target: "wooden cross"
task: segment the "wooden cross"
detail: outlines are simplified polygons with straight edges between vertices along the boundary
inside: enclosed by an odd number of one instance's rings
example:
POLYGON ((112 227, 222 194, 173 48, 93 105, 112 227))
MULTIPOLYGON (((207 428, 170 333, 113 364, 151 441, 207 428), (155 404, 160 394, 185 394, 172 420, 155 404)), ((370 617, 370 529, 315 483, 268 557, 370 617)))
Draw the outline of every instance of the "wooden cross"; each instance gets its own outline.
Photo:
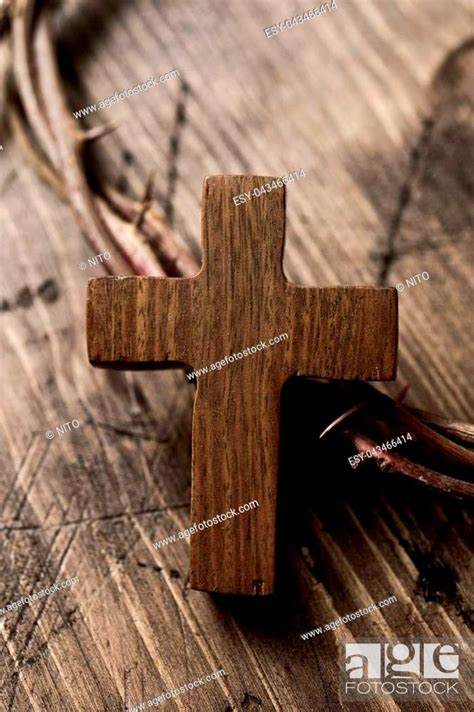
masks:
POLYGON ((395 377, 397 341, 397 291, 392 288, 350 287, 309 288, 288 282, 282 272, 285 214, 285 187, 278 188, 237 206, 232 198, 271 182, 274 178, 250 176, 212 176, 204 180, 202 212, 203 266, 193 278, 105 277, 89 281, 87 326, 89 358, 94 367, 129 369, 160 369, 174 367, 208 368, 208 373, 197 377, 193 424, 191 522, 197 524, 257 499, 259 506, 191 535, 190 585, 195 589, 238 594, 270 594, 274 586, 275 534, 279 440, 280 390, 290 376, 308 375, 329 379, 391 380, 395 377), (244 350, 287 332, 289 338, 244 356, 244 350), (224 358, 240 353, 232 362, 224 358), (211 364, 224 361, 220 368, 211 364))

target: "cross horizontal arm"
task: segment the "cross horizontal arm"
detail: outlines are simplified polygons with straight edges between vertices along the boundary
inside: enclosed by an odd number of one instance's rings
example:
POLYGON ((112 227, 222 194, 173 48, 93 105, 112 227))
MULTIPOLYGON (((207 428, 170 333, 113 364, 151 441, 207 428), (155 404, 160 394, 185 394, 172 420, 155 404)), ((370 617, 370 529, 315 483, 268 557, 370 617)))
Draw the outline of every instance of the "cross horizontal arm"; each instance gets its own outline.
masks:
POLYGON ((193 295, 197 278, 174 279, 155 277, 105 277, 90 280, 88 284, 87 320, 88 353, 90 361, 94 366, 123 369, 163 369, 193 363, 191 330, 193 321, 193 295))
POLYGON ((290 322, 295 328, 295 336, 290 342, 288 348, 288 363, 290 367, 290 375, 312 375, 322 378, 364 380, 391 380, 395 379, 398 332, 398 294, 394 288, 358 287, 309 288, 287 283, 286 288, 290 322))

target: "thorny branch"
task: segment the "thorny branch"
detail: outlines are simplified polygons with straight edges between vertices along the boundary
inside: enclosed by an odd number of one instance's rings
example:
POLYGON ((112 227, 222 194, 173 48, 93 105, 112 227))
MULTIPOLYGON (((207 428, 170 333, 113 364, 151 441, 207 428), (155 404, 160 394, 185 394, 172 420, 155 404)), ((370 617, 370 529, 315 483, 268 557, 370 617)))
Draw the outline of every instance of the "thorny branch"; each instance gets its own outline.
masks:
MULTIPOLYGON (((46 181, 59 197, 70 204, 82 233, 96 255, 113 246, 121 257, 104 262, 111 274, 121 274, 126 269, 137 275, 181 277, 197 274, 199 267, 193 256, 166 222, 163 212, 153 205, 151 178, 147 184, 142 202, 135 200, 123 194, 107 183, 92 178, 84 157, 85 142, 99 139, 114 128, 107 125, 84 130, 79 128, 70 111, 60 75, 46 8, 39 0, 9 0, 3 3, 0 15, 0 36, 9 31, 10 63, 7 70, 6 80, 9 124, 13 134, 42 179, 46 181)), ((361 385, 344 384, 344 399, 350 408, 326 428, 323 434, 334 433, 342 426, 337 436, 347 438, 360 454, 376 445, 370 434, 376 422, 387 425, 394 418, 401 425, 407 426, 417 439, 416 459, 423 459, 427 451, 449 471, 462 472, 461 478, 449 476, 393 452, 383 453, 372 460, 382 472, 415 478, 419 482, 457 496, 474 496, 474 485, 463 477, 467 470, 473 471, 474 459, 473 452, 459 443, 472 446, 474 439, 474 426, 408 407, 385 396, 368 384, 364 384, 361 400, 361 385)), ((325 388, 337 390, 341 387, 329 384, 325 388)))
POLYGON ((39 173, 59 195, 71 205, 80 228, 96 255, 113 246, 120 257, 104 263, 112 274, 126 271, 145 276, 182 275, 191 276, 198 269, 193 257, 168 226, 161 211, 151 205, 150 194, 146 193, 142 204, 130 199, 106 185, 96 188, 87 171, 84 158, 85 142, 96 140, 110 131, 110 127, 98 127, 85 131, 79 128, 68 107, 58 68, 46 8, 34 0, 18 0, 9 7, 11 60, 7 78, 8 104, 11 127, 37 168, 39 173))
MULTIPOLYGON (((374 454, 377 466, 384 472, 395 475, 400 474, 413 478, 424 484, 449 494, 460 496, 473 496, 473 487, 471 483, 436 472, 419 464, 415 463, 395 452, 383 452, 374 454)), ((348 430, 344 432, 350 439, 360 454, 374 449, 377 444, 372 440, 362 435, 348 430)), ((361 463, 355 464, 355 468, 359 467, 361 463)))

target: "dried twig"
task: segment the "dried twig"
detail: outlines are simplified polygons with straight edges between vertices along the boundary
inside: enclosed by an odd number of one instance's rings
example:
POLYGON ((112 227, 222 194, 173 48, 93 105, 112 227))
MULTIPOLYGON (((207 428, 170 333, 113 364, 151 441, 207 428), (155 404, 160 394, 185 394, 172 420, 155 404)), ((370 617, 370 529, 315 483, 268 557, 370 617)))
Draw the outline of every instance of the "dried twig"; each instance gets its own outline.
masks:
POLYGON ((79 129, 69 110, 59 74, 48 23, 47 10, 40 5, 35 16, 35 0, 20 0, 12 8, 12 70, 10 98, 10 112, 12 128, 33 161, 39 173, 58 193, 62 199, 66 198, 74 210, 79 226, 96 255, 114 246, 113 259, 104 264, 111 273, 122 272, 126 265, 134 274, 150 276, 164 275, 177 276, 180 267, 189 275, 197 272, 197 265, 184 246, 180 248, 161 216, 151 205, 151 190, 146 191, 146 205, 138 204, 110 189, 104 189, 104 196, 98 195, 88 182, 83 159, 83 146, 86 141, 95 140, 111 131, 113 127, 97 127, 84 132, 79 129), (21 103, 22 112, 16 104, 21 103))
POLYGON ((0 4, 0 36, 7 32, 9 25, 10 21, 11 5, 11 0, 3 0, 0 4))
POLYGON ((147 211, 142 214, 142 204, 124 195, 108 184, 102 183, 101 190, 105 198, 114 211, 125 220, 135 223, 141 214, 140 226, 141 232, 152 248, 156 251, 156 255, 166 274, 171 277, 186 277, 195 275, 199 270, 199 265, 190 252, 179 245, 175 235, 167 224, 163 213, 154 207, 150 207, 147 211))
MULTIPOLYGON (((353 406, 344 410, 343 414, 332 421, 321 434, 320 438, 329 433, 342 432, 352 443, 360 455, 369 450, 374 450, 373 456, 358 463, 358 468, 371 462, 385 473, 409 476, 427 485, 456 496, 474 496, 474 485, 466 480, 466 472, 472 473, 474 469, 474 452, 446 437, 449 429, 444 428, 444 435, 435 431, 409 408, 400 404, 409 389, 406 385, 397 398, 393 399, 381 393, 368 383, 333 385, 336 394, 342 397, 344 403, 356 402, 353 406), (398 431, 409 431, 415 438, 417 448, 410 450, 410 457, 416 457, 417 462, 392 451, 382 451, 378 453, 376 449, 377 444, 367 432, 386 431, 388 427, 392 433, 394 428, 398 431), (434 470, 422 462, 426 459, 438 461, 440 465, 459 473, 460 477, 453 477, 434 470)), ((452 421, 446 421, 454 425, 455 432, 469 433, 473 426, 452 421)), ((421 410, 426 421, 443 422, 447 420, 421 410)))
POLYGON ((445 434, 446 437, 450 437, 456 440, 472 445, 474 444, 474 425, 454 420, 422 410, 412 407, 406 406, 406 409, 420 420, 445 434))
MULTIPOLYGON (((474 484, 438 472, 417 463, 413 462, 393 451, 387 452, 383 451, 379 453, 375 450, 377 443, 363 435, 352 430, 344 430, 345 434, 351 441, 359 453, 363 454, 368 451, 373 451, 372 459, 365 462, 373 461, 385 474, 402 475, 413 478, 423 484, 449 494, 461 497, 474 497, 474 484)), ((360 461, 354 465, 354 469, 360 466, 360 461)))

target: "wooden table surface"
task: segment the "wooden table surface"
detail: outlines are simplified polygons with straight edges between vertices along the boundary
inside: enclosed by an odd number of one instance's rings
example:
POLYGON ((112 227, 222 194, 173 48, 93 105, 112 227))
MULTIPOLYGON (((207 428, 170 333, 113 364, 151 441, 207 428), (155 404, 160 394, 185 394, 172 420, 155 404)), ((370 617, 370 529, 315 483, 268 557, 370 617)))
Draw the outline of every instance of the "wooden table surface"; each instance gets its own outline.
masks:
MULTIPOLYGON (((1 606, 62 580, 78 575, 78 584, 1 617, 1 710, 121 710, 222 668, 227 675, 165 703, 168 710, 234 710, 443 709, 441 702, 396 703, 389 699, 348 705, 339 698, 340 652, 342 643, 364 638, 463 639, 468 636, 473 591, 467 506, 411 483, 354 473, 337 451, 330 464, 320 458, 315 439, 318 403, 291 415, 293 427, 281 476, 290 494, 280 505, 280 592, 274 599, 254 601, 193 591, 187 585, 189 539, 155 550, 153 542, 189 526, 191 420, 194 389, 180 372, 126 374, 93 369, 87 362, 85 336, 86 279, 105 274, 101 265, 81 271, 77 265, 92 255, 69 211, 37 177, 16 144, 5 134, 0 158, 2 177, 2 264, 1 303, 2 437, 0 478, 1 606), (398 603, 308 641, 299 634, 394 594, 398 603), (81 425, 48 441, 45 432, 75 418, 81 425)), ((113 182, 138 197, 150 170, 157 171, 155 198, 176 230, 200 258, 200 191, 205 174, 283 175, 303 167, 307 177, 288 187, 285 268, 288 278, 302 285, 393 285, 424 271, 430 279, 400 293, 399 379, 389 393, 410 382, 408 403, 461 419, 472 419, 472 335, 469 240, 472 236, 473 86, 472 6, 468 0, 337 0, 338 9, 268 40, 262 29, 304 10, 300 3, 275 1, 103 2, 67 2, 56 24, 73 109, 77 109, 177 67, 181 77, 133 97, 92 118, 90 126, 114 119, 120 127, 95 148, 97 160, 113 182)), ((468 701, 450 707, 472 709, 468 701)))

